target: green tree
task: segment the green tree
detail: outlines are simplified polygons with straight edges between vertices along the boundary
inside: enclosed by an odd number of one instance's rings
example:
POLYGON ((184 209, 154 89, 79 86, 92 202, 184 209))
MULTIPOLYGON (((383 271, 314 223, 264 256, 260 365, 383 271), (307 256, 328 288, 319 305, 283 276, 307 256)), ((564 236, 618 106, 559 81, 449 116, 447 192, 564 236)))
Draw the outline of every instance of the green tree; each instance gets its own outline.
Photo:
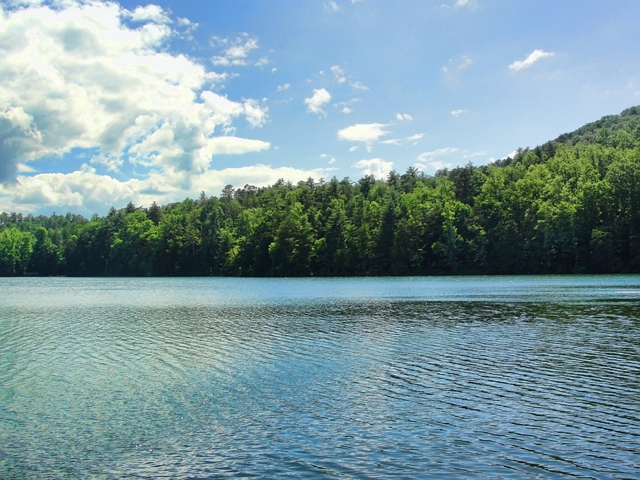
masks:
POLYGON ((25 273, 36 241, 35 236, 29 232, 23 232, 13 227, 11 228, 6 228, 0 232, 0 275, 9 276, 21 275, 25 273))

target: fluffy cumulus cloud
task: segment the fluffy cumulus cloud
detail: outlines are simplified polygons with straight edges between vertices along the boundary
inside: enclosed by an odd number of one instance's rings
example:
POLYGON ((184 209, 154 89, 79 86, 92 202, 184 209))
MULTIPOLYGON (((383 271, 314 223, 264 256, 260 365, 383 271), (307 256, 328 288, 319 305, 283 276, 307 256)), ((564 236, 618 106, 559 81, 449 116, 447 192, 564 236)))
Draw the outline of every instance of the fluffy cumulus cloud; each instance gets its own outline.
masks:
POLYGON ((363 170, 363 174, 368 175, 372 175, 377 178, 384 178, 393 168, 393 162, 383 160, 379 158, 372 159, 364 159, 357 162, 353 167, 363 170))
POLYGON ((527 56, 525 60, 520 61, 516 61, 509 65, 509 69, 514 71, 518 71, 527 68, 531 66, 535 63, 544 58, 554 56, 554 52, 546 52, 542 50, 537 49, 527 56))
POLYGON ((309 113, 322 114, 327 114, 322 108, 329 103, 331 99, 331 95, 326 89, 322 88, 323 89, 314 89, 311 97, 304 99, 304 102, 307 106, 307 110, 309 113))
POLYGON ((252 166, 207 171, 200 175, 192 177, 190 188, 186 191, 171 178, 159 173, 153 173, 146 178, 121 181, 106 175, 98 174, 94 168, 85 165, 82 169, 68 174, 55 173, 30 176, 19 176, 12 187, 10 196, 2 196, 0 191, 0 211, 34 211, 43 205, 70 207, 76 212, 88 214, 99 211, 104 211, 111 205, 123 205, 130 201, 137 205, 148 205, 155 201, 162 203, 180 200, 187 196, 196 197, 201 191, 210 192, 220 192, 227 183, 238 186, 249 184, 260 186, 271 185, 281 178, 295 182, 309 178, 326 178, 332 169, 328 168, 310 169, 298 169, 287 167, 275 167, 260 164, 252 166))
MULTIPOLYGON (((137 198, 135 193, 161 181, 187 188, 197 183, 196 176, 207 174, 215 155, 263 151, 271 146, 267 141, 235 137, 234 122, 241 117, 253 128, 261 127, 267 120, 267 108, 258 100, 235 101, 206 88, 225 77, 182 55, 168 53, 165 47, 172 36, 178 35, 166 10, 154 5, 127 10, 116 3, 87 0, 55 0, 25 7, 0 9, 0 112, 0 194, 4 203, 35 204, 38 197, 42 203, 74 205, 88 195, 114 202, 122 195, 137 198), (125 163, 148 169, 147 178, 122 182, 97 174, 89 167, 75 173, 22 176, 44 156, 61 156, 74 148, 96 152, 92 165, 103 165, 115 172, 125 163)), ((231 62, 244 60, 257 45, 252 38, 229 41, 223 55, 231 62)), ((186 19, 177 21, 178 28, 185 27, 186 19)))
POLYGON ((389 132, 383 129, 388 125, 377 123, 373 123, 369 124, 357 124, 338 131, 338 138, 341 140, 362 142, 370 144, 376 141, 381 137, 388 134, 389 132))

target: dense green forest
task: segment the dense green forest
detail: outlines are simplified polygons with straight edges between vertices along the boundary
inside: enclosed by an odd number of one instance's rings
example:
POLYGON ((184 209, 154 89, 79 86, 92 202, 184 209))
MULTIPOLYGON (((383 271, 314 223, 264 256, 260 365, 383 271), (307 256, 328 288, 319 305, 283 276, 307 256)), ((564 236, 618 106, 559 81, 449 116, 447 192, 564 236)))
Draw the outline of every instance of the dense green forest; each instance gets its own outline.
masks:
POLYGON ((139 276, 158 275, 295 276, 567 273, 640 272, 640 107, 633 107, 617 115, 611 115, 535 148, 520 150, 516 156, 478 167, 469 165, 428 176, 411 167, 403 175, 392 171, 383 182, 368 175, 353 183, 349 178, 301 182, 296 185, 283 181, 262 189, 248 185, 238 190, 227 185, 219 197, 202 196, 163 206, 112 208, 106 216, 86 219, 78 215, 27 216, 4 213, 0 214, 0 275, 139 276))

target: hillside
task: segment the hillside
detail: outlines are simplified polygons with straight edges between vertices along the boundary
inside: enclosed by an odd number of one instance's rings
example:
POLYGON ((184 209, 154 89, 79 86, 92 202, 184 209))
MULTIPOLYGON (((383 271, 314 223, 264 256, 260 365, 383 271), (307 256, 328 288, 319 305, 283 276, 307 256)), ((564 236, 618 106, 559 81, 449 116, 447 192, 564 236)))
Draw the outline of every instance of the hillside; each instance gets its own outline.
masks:
POLYGON ((199 199, 141 209, 131 204, 120 210, 112 209, 107 216, 87 220, 77 215, 25 217, 16 213, 0 215, 0 275, 21 275, 27 272, 43 275, 200 275, 281 276, 484 274, 640 272, 640 108, 634 106, 617 115, 609 115, 547 143, 487 166, 475 167, 470 165, 427 176, 410 167, 403 175, 392 171, 383 182, 367 176, 355 182, 334 178, 328 181, 312 179, 293 185, 282 180, 267 189, 247 186, 239 190, 227 186, 219 197, 209 197, 203 192, 199 199))

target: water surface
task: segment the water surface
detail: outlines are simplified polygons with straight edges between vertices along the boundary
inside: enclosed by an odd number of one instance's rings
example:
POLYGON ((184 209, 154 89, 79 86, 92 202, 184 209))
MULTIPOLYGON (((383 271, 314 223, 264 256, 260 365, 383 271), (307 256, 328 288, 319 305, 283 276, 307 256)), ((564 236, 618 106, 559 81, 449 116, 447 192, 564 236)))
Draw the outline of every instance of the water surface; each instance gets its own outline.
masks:
POLYGON ((360 278, 356 279, 102 279, 34 278, 0 279, 0 478, 202 478, 224 476, 436 477, 549 477, 638 478, 640 470, 640 276, 563 276, 557 277, 360 278))

